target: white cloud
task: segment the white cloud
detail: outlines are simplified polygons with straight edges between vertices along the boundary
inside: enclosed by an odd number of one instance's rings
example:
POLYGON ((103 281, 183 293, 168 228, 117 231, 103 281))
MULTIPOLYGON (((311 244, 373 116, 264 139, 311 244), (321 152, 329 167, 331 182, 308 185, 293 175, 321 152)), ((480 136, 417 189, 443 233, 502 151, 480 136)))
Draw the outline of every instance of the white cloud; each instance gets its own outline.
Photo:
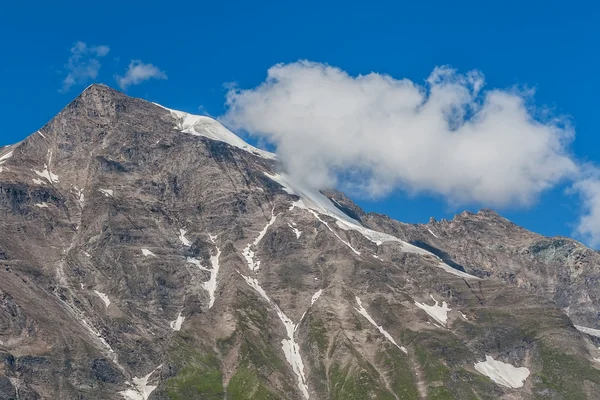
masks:
POLYGON ((152 64, 145 64, 139 60, 132 60, 129 65, 128 69, 125 74, 125 76, 117 76, 117 81, 120 87, 124 90, 131 85, 136 85, 150 79, 167 79, 167 75, 162 71, 152 64))
POLYGON ((600 178, 597 171, 592 170, 594 176, 583 179, 577 182, 573 185, 573 189, 579 193, 582 201, 583 212, 576 226, 575 234, 582 238, 587 243, 591 246, 596 248, 600 246, 600 178))
POLYGON ((484 76, 476 70, 462 75, 447 67, 436 68, 423 85, 405 79, 395 79, 387 75, 375 73, 353 77, 340 69, 319 63, 302 61, 289 64, 278 64, 269 69, 266 81, 250 90, 230 89, 227 96, 228 111, 221 119, 225 124, 268 140, 277 146, 277 152, 289 174, 317 188, 331 187, 338 184, 369 196, 381 196, 397 189, 441 195, 452 203, 479 203, 487 206, 530 205, 540 193, 566 178, 572 179, 578 174, 579 166, 568 154, 568 145, 574 137, 574 131, 560 119, 537 119, 535 113, 528 105, 532 93, 515 90, 483 90, 484 76))
POLYGON ((101 66, 99 58, 106 56, 110 50, 109 46, 104 45, 94 46, 88 46, 85 42, 77 41, 70 50, 71 54, 65 67, 68 73, 64 80, 60 92, 65 93, 69 91, 72 86, 80 84, 84 84, 90 79, 96 79, 99 70, 101 66))

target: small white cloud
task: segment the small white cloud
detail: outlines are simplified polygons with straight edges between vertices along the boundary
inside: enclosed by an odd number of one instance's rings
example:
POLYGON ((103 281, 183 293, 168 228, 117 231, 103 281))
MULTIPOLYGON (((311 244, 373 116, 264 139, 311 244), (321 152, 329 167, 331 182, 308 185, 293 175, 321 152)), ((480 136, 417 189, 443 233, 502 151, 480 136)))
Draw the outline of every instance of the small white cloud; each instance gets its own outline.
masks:
POLYGON ((591 176, 574 183, 573 189, 580 194, 582 202, 582 207, 583 211, 580 217, 575 230, 575 234, 583 239, 589 245, 596 248, 600 247, 600 178, 597 171, 592 171, 595 176, 591 176))
POLYGON ((109 46, 104 45, 94 46, 88 46, 85 42, 78 41, 70 49, 71 54, 65 67, 68 72, 59 91, 65 93, 69 91, 72 86, 81 84, 85 84, 88 80, 97 78, 98 72, 101 66, 99 59, 107 55, 110 50, 109 46))
POLYGON ((136 85, 150 79, 167 79, 167 75, 153 64, 145 64, 140 60, 132 60, 129 65, 127 70, 124 76, 117 76, 116 79, 120 87, 124 90, 131 85, 136 85))

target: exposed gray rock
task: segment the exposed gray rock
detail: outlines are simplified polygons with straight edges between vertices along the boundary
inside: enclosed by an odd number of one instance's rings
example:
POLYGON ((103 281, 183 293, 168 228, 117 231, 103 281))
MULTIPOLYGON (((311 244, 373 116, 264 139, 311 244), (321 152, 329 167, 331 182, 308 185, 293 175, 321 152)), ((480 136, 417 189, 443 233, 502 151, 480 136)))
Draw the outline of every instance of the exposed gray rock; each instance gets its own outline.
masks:
POLYGON ((534 398, 595 399, 600 390, 598 339, 577 330, 572 323, 598 329, 598 253, 567 238, 545 238, 522 229, 489 210, 424 225, 403 224, 381 215, 366 213, 338 191, 323 192, 334 201, 322 206, 288 186, 272 156, 215 139, 220 127, 207 119, 183 130, 179 116, 157 105, 129 97, 102 85, 92 85, 37 133, 0 152, 0 157, 12 151, 0 171, 0 376, 0 398, 41 399, 410 399, 431 398, 530 399, 534 398), (531 371, 520 389, 496 384, 473 368, 487 357, 531 371))

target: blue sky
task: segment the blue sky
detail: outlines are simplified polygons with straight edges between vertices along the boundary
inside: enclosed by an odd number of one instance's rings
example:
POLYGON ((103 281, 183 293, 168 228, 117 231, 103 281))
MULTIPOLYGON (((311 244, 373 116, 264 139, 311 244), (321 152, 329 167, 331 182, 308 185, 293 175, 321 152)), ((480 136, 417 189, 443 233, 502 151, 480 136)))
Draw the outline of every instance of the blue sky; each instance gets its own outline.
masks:
MULTIPOLYGON (((449 65, 462 75, 474 69, 485 75, 485 89, 535 88, 531 105, 570 120, 577 136, 565 150, 579 166, 600 162, 600 146, 596 118, 600 106, 597 94, 600 90, 600 55, 598 48, 600 8, 588 2, 529 1, 482 2, 471 1, 391 2, 316 1, 294 2, 172 2, 127 2, 105 1, 98 4, 66 1, 56 3, 33 1, 4 4, 0 16, 0 36, 4 58, 0 66, 0 116, 3 122, 0 143, 7 144, 19 141, 39 128, 91 82, 101 82, 117 88, 122 84, 128 94, 160 103, 171 108, 219 116, 225 114, 226 84, 234 82, 242 89, 252 89, 264 82, 269 69, 276 64, 308 60, 337 67, 351 77, 374 72, 423 85, 436 66, 449 65), (72 48, 78 41, 87 44, 79 60, 98 59, 97 77, 84 80, 76 77, 71 85, 65 85, 72 48), (145 67, 151 64, 155 69, 143 70, 156 78, 138 82, 134 79, 121 80, 132 62, 145 67)), ((577 190, 566 193, 572 185, 584 179, 578 176, 559 180, 541 193, 531 205, 508 201, 498 207, 494 202, 473 200, 456 202, 433 189, 411 194, 398 187, 379 200, 356 196, 356 201, 367 210, 381 212, 405 222, 427 222, 430 216, 448 218, 464 209, 473 210, 492 205, 514 222, 546 235, 573 235, 587 204, 591 208, 596 200, 590 188, 586 204, 577 190)), ((588 225, 594 223, 597 214, 589 212, 588 225)), ((586 242, 597 245, 599 240, 588 237, 586 242)))

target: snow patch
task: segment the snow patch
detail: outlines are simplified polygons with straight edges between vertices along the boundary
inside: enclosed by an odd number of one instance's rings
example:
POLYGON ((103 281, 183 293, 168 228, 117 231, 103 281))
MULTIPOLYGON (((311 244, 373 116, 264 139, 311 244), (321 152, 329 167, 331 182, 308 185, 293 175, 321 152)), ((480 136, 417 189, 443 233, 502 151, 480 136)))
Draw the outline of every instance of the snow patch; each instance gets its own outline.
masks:
POLYGON ((159 104, 153 103, 171 112, 171 114, 176 120, 176 125, 175 129, 179 130, 184 133, 188 133, 192 135, 206 137, 210 139, 226 143, 233 146, 260 157, 275 160, 277 156, 273 153, 259 149, 247 143, 235 134, 226 128, 220 123, 210 117, 195 115, 167 108, 159 104))
POLYGON ((264 290, 259 284, 257 279, 244 276, 243 274, 240 274, 248 284, 258 292, 276 311, 286 330, 287 338, 282 340, 282 346, 286 359, 292 368, 298 379, 298 387, 307 400, 309 397, 308 388, 304 371, 304 367, 300 352, 300 347, 294 338, 294 334, 299 324, 294 324, 282 311, 276 303, 272 301, 264 290))
POLYGON ((447 303, 443 300, 441 307, 436 299, 431 295, 430 296, 433 300, 435 304, 431 306, 423 303, 419 303, 415 301, 415 305, 419 308, 423 310, 428 314, 436 321, 442 325, 446 327, 447 319, 447 315, 450 310, 447 303))
POLYGON ((195 265, 200 269, 204 271, 210 272, 210 270, 202 265, 200 260, 195 258, 189 257, 187 258, 187 262, 195 265))
POLYGON ((464 313, 460 312, 459 313, 463 319, 464 318, 465 320, 469 320, 468 318, 464 313))
POLYGON ((11 151, 7 153, 0 157, 0 165, 4 164, 7 160, 13 156, 13 152, 11 149, 11 151))
POLYGON ((322 289, 320 289, 312 296, 311 301, 311 306, 319 299, 322 293, 322 289))
POLYGON ((151 394, 157 387, 156 385, 148 385, 148 381, 151 376, 156 370, 163 365, 159 365, 158 367, 147 375, 141 378, 135 377, 132 379, 133 383, 127 382, 125 383, 133 387, 129 389, 119 392, 126 400, 147 400, 151 394))
POLYGON ((600 330, 587 327, 578 325, 574 325, 576 329, 580 331, 589 335, 600 338, 600 330))
POLYGON ((76 197, 78 202, 80 206, 81 207, 83 208, 85 198, 84 193, 83 194, 84 189, 80 189, 76 187, 72 187, 75 191, 76 197))
POLYGON ((35 178, 31 180, 33 181, 33 182, 38 185, 44 185, 45 183, 44 181, 40 179, 35 178))
POLYGON ((218 284, 217 279, 220 267, 219 262, 219 258, 221 254, 220 248, 216 247, 217 252, 215 256, 211 256, 210 259, 212 269, 210 272, 210 279, 206 282, 203 283, 203 288, 208 291, 209 297, 209 310, 214 305, 215 299, 215 294, 218 284))
POLYGON ((202 270, 210 273, 210 277, 208 281, 202 283, 202 287, 208 292, 209 296, 209 310, 214 304, 215 300, 215 296, 216 290, 218 286, 218 276, 220 268, 219 260, 221 253, 220 249, 216 246, 216 255, 210 257, 211 267, 212 268, 208 268, 202 265, 201 261, 195 258, 188 257, 186 262, 193 264, 202 270))
POLYGON ((432 231, 430 231, 432 230, 428 228, 429 233, 431 233, 431 235, 432 235, 436 238, 440 238, 432 231))
POLYGON ((142 254, 145 256, 153 256, 155 257, 156 255, 154 253, 147 249, 141 249, 142 254))
POLYGON ((292 230, 295 234, 298 240, 300 237, 302 232, 295 227, 292 223, 288 223, 288 225, 292 230))
POLYGON ((170 327, 175 331, 180 331, 183 323, 185 319, 185 317, 181 315, 181 310, 175 320, 170 322, 170 327))
POLYGON ((102 344, 113 356, 113 361, 118 364, 116 360, 116 356, 114 351, 108 343, 104 338, 99 331, 98 331, 93 327, 82 317, 80 317, 80 320, 83 326, 91 333, 98 338, 98 339, 102 344))
POLYGON ((44 170, 41 171, 33 170, 37 175, 49 181, 49 183, 55 183, 59 182, 59 177, 51 172, 48 168, 47 164, 44 164, 44 170))
POLYGON ((98 291, 99 290, 94 290, 94 293, 101 298, 104 303, 106 308, 111 304, 111 302, 107 295, 103 293, 98 291))
POLYGON ((493 357, 486 355, 486 361, 477 363, 473 366, 477 371, 486 376, 496 383, 500 385, 512 388, 521 388, 528 377, 530 373, 529 369, 525 367, 514 367, 513 365, 496 360, 493 357))
POLYGON ((363 307, 361 299, 357 295, 355 298, 358 305, 358 308, 355 307, 354 309, 367 319, 373 326, 377 328, 382 335, 395 346, 406 354, 408 354, 407 349, 403 346, 399 346, 390 334, 381 326, 377 324, 374 320, 368 313, 364 307, 363 307))
POLYGON ((99 189, 99 192, 103 193, 106 197, 112 197, 113 195, 113 190, 111 189, 101 189, 103 188, 99 189))
POLYGON ((35 206, 41 208, 48 208, 48 204, 44 202, 40 203, 36 203, 35 206))
POLYGON ((255 259, 255 252, 250 247, 257 246, 262 239, 265 235, 269 227, 276 221, 277 215, 274 215, 274 208, 271 213, 271 218, 266 225, 253 242, 248 244, 244 249, 242 253, 247 262, 249 268, 253 271, 257 271, 260 266, 260 261, 255 259))
POLYGON ((191 242, 185 237, 185 235, 187 232, 186 230, 182 229, 180 229, 180 232, 179 239, 185 247, 186 246, 191 246, 191 242))
POLYGON ((437 265, 437 267, 442 269, 449 273, 454 275, 457 276, 468 279, 474 279, 479 280, 480 278, 474 276, 467 273, 454 268, 453 268, 447 264, 440 260, 440 261, 437 265))

